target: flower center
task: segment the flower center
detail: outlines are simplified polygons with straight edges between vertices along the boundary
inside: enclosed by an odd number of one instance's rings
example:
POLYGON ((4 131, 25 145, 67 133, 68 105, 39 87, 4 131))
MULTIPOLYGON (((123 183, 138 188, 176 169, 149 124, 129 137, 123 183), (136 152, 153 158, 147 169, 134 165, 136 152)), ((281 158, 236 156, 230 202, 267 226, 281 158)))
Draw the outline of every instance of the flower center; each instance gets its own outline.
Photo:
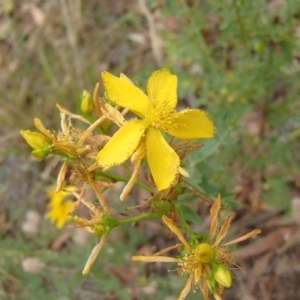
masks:
POLYGON ((194 274, 194 279, 198 280, 201 276, 202 272, 202 264, 197 259, 196 260, 194 255, 185 255, 178 264, 180 271, 181 275, 186 274, 194 274))
POLYGON ((174 112, 173 107, 166 102, 160 102, 150 110, 145 117, 145 119, 148 123, 151 126, 157 129, 164 130, 162 131, 167 131, 170 127, 174 126, 174 117, 172 113, 174 112))

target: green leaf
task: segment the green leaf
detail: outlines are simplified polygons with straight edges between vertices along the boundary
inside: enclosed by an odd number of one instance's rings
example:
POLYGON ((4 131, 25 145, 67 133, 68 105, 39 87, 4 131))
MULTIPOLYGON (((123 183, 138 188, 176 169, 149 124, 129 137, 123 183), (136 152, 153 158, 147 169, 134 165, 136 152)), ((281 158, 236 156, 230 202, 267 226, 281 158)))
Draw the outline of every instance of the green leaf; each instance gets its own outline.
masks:
POLYGON ((181 204, 180 206, 179 204, 179 209, 180 209, 183 215, 186 220, 198 225, 202 224, 202 221, 198 214, 192 209, 191 208, 191 207, 187 205, 181 204))

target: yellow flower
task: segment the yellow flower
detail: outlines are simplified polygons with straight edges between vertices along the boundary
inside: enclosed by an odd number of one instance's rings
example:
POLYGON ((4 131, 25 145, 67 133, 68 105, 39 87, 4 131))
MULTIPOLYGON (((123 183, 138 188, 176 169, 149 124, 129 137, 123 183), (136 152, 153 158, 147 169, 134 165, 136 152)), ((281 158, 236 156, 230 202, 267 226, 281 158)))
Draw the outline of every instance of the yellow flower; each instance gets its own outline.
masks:
POLYGON ((188 109, 178 112, 175 109, 177 102, 177 76, 173 75, 169 70, 164 69, 156 71, 152 74, 148 81, 147 90, 147 95, 137 87, 124 75, 117 77, 107 72, 102 72, 102 77, 107 97, 112 102, 122 107, 127 108, 138 115, 141 119, 133 119, 124 124, 98 154, 97 159, 100 166, 104 167, 108 167, 122 163, 131 156, 140 144, 142 137, 145 136, 146 158, 155 183, 158 189, 161 190, 168 188, 175 179, 180 167, 180 158, 170 146, 165 139, 164 133, 167 133, 177 138, 184 139, 205 138, 209 138, 213 136, 215 131, 215 127, 212 121, 204 111, 199 109, 188 109))
POLYGON ((70 213, 73 207, 74 202, 70 200, 68 200, 69 196, 73 194, 71 193, 76 190, 76 188, 72 186, 68 186, 66 187, 62 190, 58 192, 54 191, 57 189, 56 188, 55 186, 51 186, 48 191, 48 195, 51 199, 49 205, 48 203, 48 208, 49 210, 45 217, 49 218, 53 223, 55 223, 57 228, 62 228, 67 221, 72 218, 69 213, 70 213))

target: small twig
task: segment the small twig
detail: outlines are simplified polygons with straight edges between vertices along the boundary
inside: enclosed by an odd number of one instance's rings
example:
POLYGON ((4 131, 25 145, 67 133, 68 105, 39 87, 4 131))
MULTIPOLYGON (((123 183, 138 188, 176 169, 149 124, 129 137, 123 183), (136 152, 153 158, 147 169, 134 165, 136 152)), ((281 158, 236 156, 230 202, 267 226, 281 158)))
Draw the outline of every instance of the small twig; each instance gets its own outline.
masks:
POLYGON ((194 187, 191 183, 184 179, 182 179, 182 182, 186 183, 188 186, 192 188, 192 192, 196 195, 198 196, 205 201, 212 205, 214 202, 213 200, 207 197, 198 191, 196 187, 194 187))

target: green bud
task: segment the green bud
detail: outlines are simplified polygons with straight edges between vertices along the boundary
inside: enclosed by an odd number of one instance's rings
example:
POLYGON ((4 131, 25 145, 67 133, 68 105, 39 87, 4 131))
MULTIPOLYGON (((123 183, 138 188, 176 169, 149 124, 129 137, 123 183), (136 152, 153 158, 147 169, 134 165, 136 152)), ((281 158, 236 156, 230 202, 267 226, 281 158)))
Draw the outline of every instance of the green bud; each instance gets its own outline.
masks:
POLYGON ((100 223, 96 223, 95 225, 94 223, 93 232, 96 236, 102 236, 105 232, 106 230, 105 225, 100 223))
POLYGON ((231 273, 228 269, 224 264, 216 264, 213 268, 212 273, 215 280, 222 286, 228 288, 230 288, 232 284, 232 277, 231 273))
POLYGON ((110 230, 115 227, 119 226, 119 224, 120 224, 118 220, 109 216, 105 214, 102 217, 102 219, 105 224, 109 229, 110 230))
POLYGON ((155 213, 159 215, 160 216, 166 215, 171 211, 172 207, 170 202, 166 200, 157 200, 159 201, 154 201, 151 206, 153 213, 155 213))
POLYGON ((50 152, 46 149, 37 149, 31 152, 32 155, 40 160, 43 160, 49 153, 50 152))
POLYGON ((93 110, 94 105, 93 102, 93 98, 91 94, 86 90, 84 90, 81 97, 81 111, 84 113, 88 114, 92 112, 93 110))
POLYGON ((175 190, 178 196, 179 195, 183 194, 183 188, 181 184, 182 183, 179 183, 175 185, 175 190))
POLYGON ((206 243, 202 243, 198 245, 195 250, 195 256, 200 262, 205 263, 210 263, 214 257, 214 251, 210 244, 206 243))

